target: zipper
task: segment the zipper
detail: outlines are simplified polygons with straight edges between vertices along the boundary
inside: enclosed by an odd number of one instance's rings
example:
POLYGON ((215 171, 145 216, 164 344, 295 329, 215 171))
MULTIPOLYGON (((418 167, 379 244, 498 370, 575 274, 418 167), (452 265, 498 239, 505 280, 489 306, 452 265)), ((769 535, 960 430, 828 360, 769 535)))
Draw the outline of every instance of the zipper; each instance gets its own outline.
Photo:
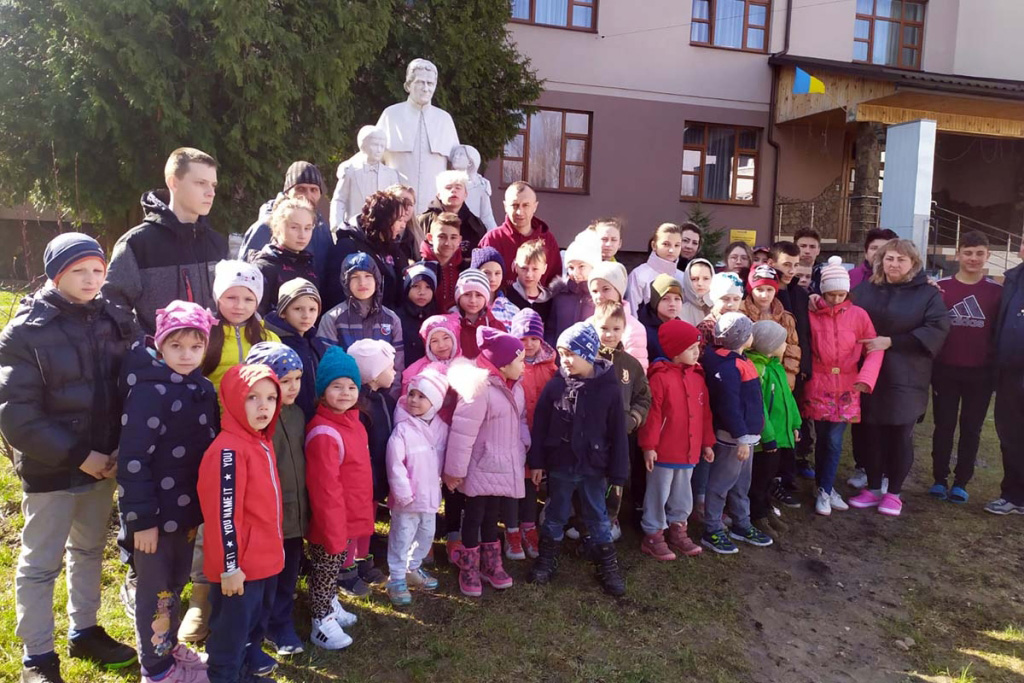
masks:
MULTIPOLYGON (((276 505, 275 507, 276 523, 276 528, 278 532, 278 537, 283 539, 283 535, 281 513, 282 504, 279 490, 280 484, 276 469, 276 465, 271 457, 269 448, 261 441, 260 445, 263 449, 270 473, 273 486, 276 505)), ((283 545, 281 547, 281 555, 283 559, 284 554, 283 545)))
POLYGON ((236 342, 237 346, 239 363, 244 363, 245 355, 243 351, 243 347, 241 335, 241 327, 235 324, 234 329, 236 338, 236 342))

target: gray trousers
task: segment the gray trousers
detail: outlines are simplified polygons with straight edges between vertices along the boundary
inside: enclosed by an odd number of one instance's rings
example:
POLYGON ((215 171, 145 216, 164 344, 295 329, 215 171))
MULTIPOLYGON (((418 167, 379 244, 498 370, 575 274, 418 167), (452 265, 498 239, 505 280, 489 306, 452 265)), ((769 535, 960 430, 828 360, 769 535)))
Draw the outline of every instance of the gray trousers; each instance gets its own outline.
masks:
POLYGON ((100 599, 103 552, 107 539, 115 486, 114 479, 104 479, 93 484, 62 491, 23 494, 22 508, 24 523, 21 538, 21 547, 15 576, 16 634, 23 642, 25 654, 29 656, 45 654, 54 651, 54 621, 53 596, 55 583, 64 565, 66 555, 67 608, 71 632, 96 625, 100 599))
POLYGON ((203 552, 204 542, 204 524, 200 524, 198 527, 192 556, 190 576, 193 584, 209 584, 203 570, 204 556, 203 552))
POLYGON ((672 523, 681 522, 685 523, 692 510, 693 503, 690 483, 694 468, 675 468, 656 465, 646 476, 646 490, 643 503, 643 514, 640 526, 645 534, 652 534, 664 530, 672 523))
POLYGON ((715 460, 711 464, 705 496, 705 529, 708 534, 724 530, 722 518, 727 502, 734 528, 745 529, 750 526, 750 508, 748 494, 751 482, 753 456, 741 462, 737 458, 738 444, 729 445, 718 442, 714 445, 715 460))
POLYGON ((174 661, 171 652, 177 644, 177 633, 180 620, 180 594, 189 579, 193 553, 193 544, 188 530, 159 535, 156 552, 151 554, 135 550, 133 555, 137 578, 135 613, 135 627, 143 676, 157 676, 168 670, 174 661))

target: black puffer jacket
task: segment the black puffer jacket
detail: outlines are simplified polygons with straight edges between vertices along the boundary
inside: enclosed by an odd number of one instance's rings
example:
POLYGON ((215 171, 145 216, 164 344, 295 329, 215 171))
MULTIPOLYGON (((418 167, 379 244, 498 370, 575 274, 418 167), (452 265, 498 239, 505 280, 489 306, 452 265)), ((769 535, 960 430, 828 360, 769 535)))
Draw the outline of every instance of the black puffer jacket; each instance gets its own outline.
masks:
POLYGON ((271 311, 276 310, 280 286, 284 283, 297 278, 302 278, 319 287, 319 281, 314 266, 313 254, 307 250, 293 252, 272 243, 264 246, 262 250, 253 258, 252 263, 260 272, 264 279, 263 297, 258 307, 260 314, 265 316, 271 311))
POLYGON ((25 492, 60 491, 96 481, 79 468, 92 450, 108 454, 118 447, 122 401, 117 387, 123 359, 132 341, 140 336, 132 316, 100 297, 86 304, 70 303, 52 286, 24 299, 15 316, 0 335, 0 431, 15 449, 14 462, 25 492))

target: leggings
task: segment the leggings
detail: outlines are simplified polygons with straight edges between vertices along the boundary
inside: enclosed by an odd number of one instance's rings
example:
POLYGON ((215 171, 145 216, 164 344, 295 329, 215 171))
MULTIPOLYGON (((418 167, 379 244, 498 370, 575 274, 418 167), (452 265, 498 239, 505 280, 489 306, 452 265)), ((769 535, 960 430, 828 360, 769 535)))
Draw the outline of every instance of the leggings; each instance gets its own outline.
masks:
POLYGON ((889 479, 888 492, 894 494, 900 494, 904 482, 911 469, 914 460, 913 439, 914 423, 898 425, 862 424, 866 443, 862 457, 868 477, 868 488, 875 491, 880 490, 883 476, 887 475, 889 479))
POLYGON ((750 516, 752 520, 759 520, 768 516, 771 505, 771 498, 770 494, 784 450, 792 453, 792 449, 778 449, 773 452, 759 451, 752 454, 752 471, 749 492, 750 516))
POLYGON ((482 543, 492 543, 498 541, 498 520, 503 504, 506 498, 497 496, 466 496, 462 528, 462 542, 465 548, 474 549, 482 543))
POLYGON ((450 491, 447 486, 442 485, 442 495, 444 503, 444 529, 446 534, 460 532, 462 525, 462 520, 464 509, 466 502, 466 496, 458 490, 450 491))
POLYGON ((346 549, 337 554, 329 554, 322 545, 310 544, 310 557, 312 565, 312 569, 309 579, 308 590, 311 614, 314 618, 322 619, 330 613, 332 599, 336 596, 337 587, 336 580, 349 554, 346 549))
POLYGON ((536 526, 538 498, 537 489, 531 479, 525 479, 525 497, 516 499, 511 497, 503 498, 502 511, 502 518, 505 524, 506 530, 519 528, 522 523, 536 526))
POLYGON ((371 536, 367 536, 354 539, 349 539, 347 549, 347 555, 342 568, 349 568, 353 566, 357 560, 361 560, 366 559, 369 555, 371 536))

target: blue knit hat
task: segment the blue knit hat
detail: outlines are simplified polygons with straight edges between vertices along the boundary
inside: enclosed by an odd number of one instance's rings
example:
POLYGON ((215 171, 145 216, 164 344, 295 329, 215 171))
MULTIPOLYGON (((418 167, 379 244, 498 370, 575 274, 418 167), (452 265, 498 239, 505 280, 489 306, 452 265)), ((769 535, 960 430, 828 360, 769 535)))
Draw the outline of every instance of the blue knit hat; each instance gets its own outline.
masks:
POLYGON ((504 272, 507 268, 501 255, 495 248, 487 246, 488 247, 480 247, 472 250, 471 259, 471 268, 480 269, 482 265, 489 262, 495 262, 499 264, 504 272))
POLYGON ((437 284, 437 276, 433 268, 424 261, 420 261, 410 266, 405 273, 403 285, 404 287, 404 292, 408 293, 411 287, 419 281, 427 282, 432 291, 436 290, 437 284))
POLYGON ((354 358, 337 346, 330 346, 324 354, 318 365, 316 373, 315 390, 318 397, 323 395, 324 391, 334 380, 344 377, 351 379, 357 387, 361 386, 360 370, 354 358))
POLYGON ((510 333, 514 336, 519 339, 529 336, 544 338, 544 325, 542 317, 534 309, 528 308, 523 308, 518 311, 512 319, 510 333))
POLYGON ((45 248, 43 257, 45 273, 49 279, 56 281, 61 273, 76 262, 89 258, 98 258, 106 264, 106 257, 100 244, 93 238, 85 234, 76 232, 60 234, 51 240, 45 248))
POLYGON ((303 364, 297 353, 285 344, 278 342, 270 342, 264 341, 253 345, 245 359, 245 364, 249 365, 256 364, 264 364, 271 367, 278 379, 282 379, 286 375, 295 370, 303 371, 303 364))
POLYGON ((557 348, 565 348, 580 356, 589 363, 593 363, 597 356, 600 345, 599 335, 593 325, 587 322, 580 322, 571 326, 560 334, 557 340, 557 348))
POLYGON ((373 261, 371 256, 364 252, 354 252, 345 257, 342 267, 342 282, 347 283, 352 273, 362 271, 370 273, 377 277, 377 269, 373 261))

